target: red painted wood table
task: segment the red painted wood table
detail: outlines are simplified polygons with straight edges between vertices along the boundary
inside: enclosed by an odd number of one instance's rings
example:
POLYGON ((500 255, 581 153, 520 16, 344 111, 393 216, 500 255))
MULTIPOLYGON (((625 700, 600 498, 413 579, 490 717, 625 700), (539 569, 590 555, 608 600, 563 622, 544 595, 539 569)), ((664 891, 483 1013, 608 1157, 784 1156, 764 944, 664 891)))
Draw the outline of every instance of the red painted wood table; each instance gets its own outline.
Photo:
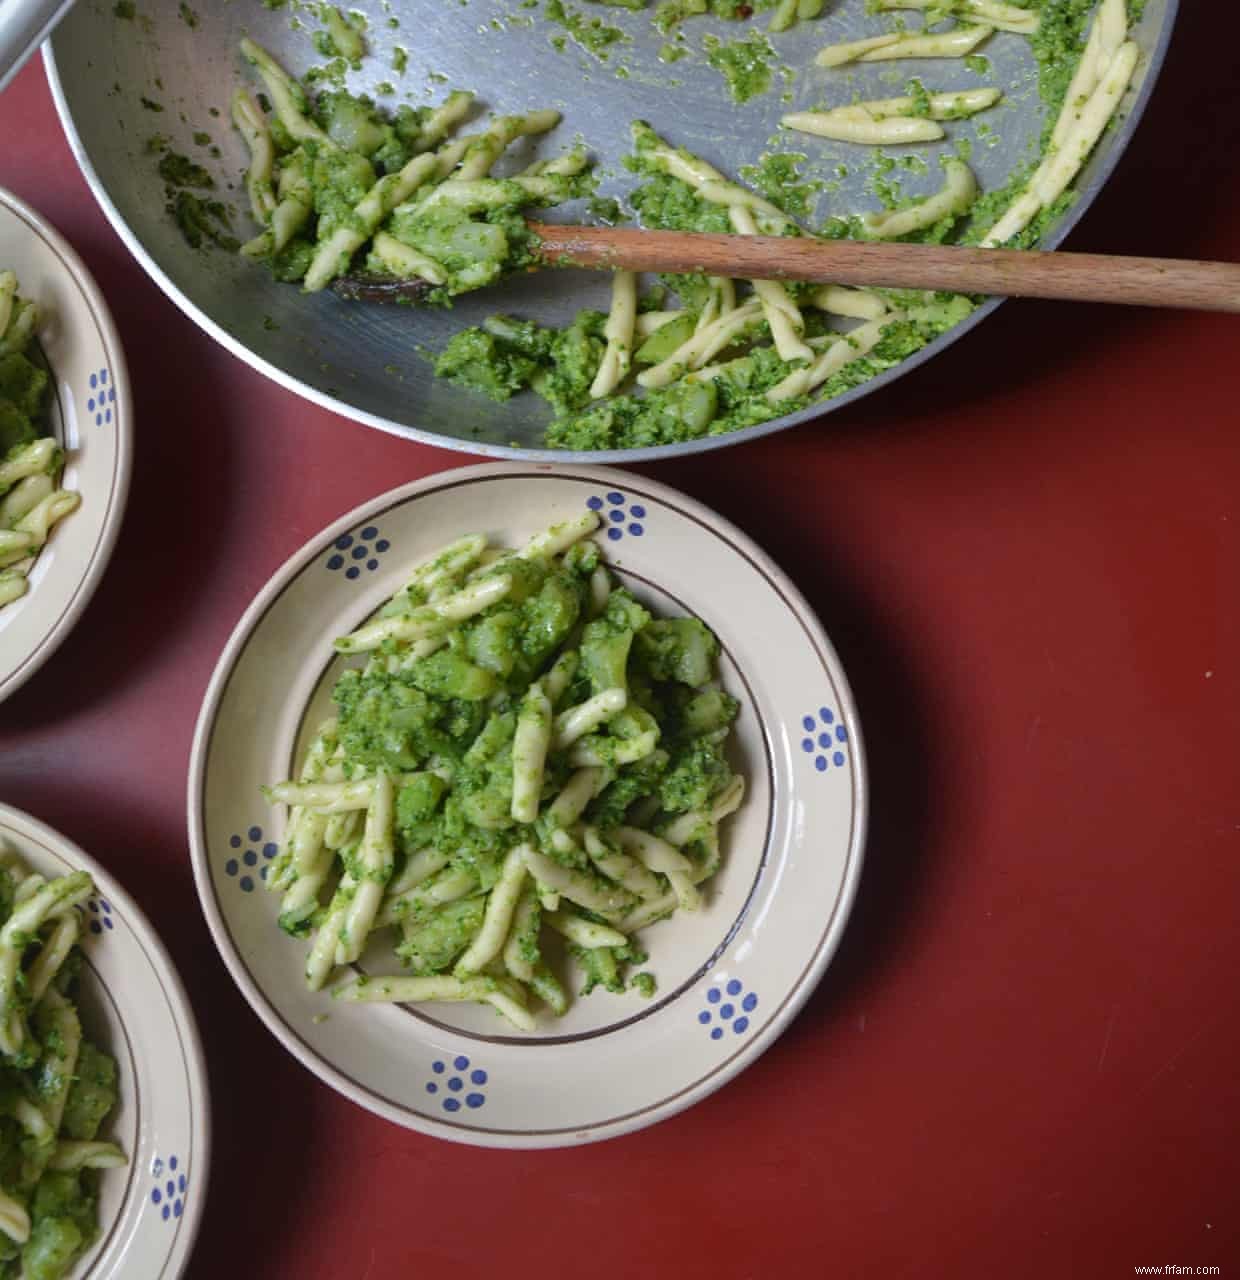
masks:
MULTIPOLYGON (((191 884, 184 818, 184 781, 193 722, 213 664, 239 613, 277 565, 322 525, 382 489, 468 459, 391 439, 306 404, 259 377, 205 338, 150 284, 104 221, 70 157, 37 62, 0 99, 0 181, 44 212, 80 250, 111 301, 127 348, 138 400, 137 460, 128 515, 110 572, 66 645, 0 712, 0 798, 32 811, 92 851, 129 887, 168 942, 190 991, 210 1060, 215 1142, 208 1205, 191 1275, 308 1278, 586 1273, 596 1277, 967 1276, 1132 1276, 1140 1265, 1240 1270, 1240 1019, 1237 1015, 1240 882, 1240 445, 1236 433, 1240 322, 1233 318, 1014 303, 936 362, 855 408, 761 442, 647 470, 721 510, 790 570, 822 617, 854 682, 871 751, 874 824, 859 904, 837 960, 803 1013, 761 1061, 703 1104, 650 1131, 576 1151, 511 1154, 452 1145, 392 1127, 335 1096, 287 1056, 243 1003, 214 951, 191 884)), ((1240 19, 1228 4, 1187 4, 1162 87, 1122 169, 1073 242, 1080 249, 1240 259, 1240 117, 1234 62, 1240 19)))

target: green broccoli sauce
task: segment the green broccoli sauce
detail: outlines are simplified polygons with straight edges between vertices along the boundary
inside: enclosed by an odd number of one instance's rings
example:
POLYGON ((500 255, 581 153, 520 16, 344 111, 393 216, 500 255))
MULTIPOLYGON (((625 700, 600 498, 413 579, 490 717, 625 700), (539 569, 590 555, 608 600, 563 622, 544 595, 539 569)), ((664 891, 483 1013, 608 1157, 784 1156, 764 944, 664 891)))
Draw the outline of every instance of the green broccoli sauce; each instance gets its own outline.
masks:
POLYGON ((236 251, 241 245, 231 231, 231 220, 227 209, 221 202, 202 198, 187 190, 168 189, 165 210, 172 216, 187 243, 194 249, 216 247, 229 251, 236 251))
POLYGON ((655 975, 649 972, 642 972, 635 975, 630 983, 630 987, 635 990, 645 999, 650 999, 656 994, 657 986, 655 975))
POLYGON ((600 61, 607 61, 613 46, 625 42, 627 38, 622 30, 606 23, 601 18, 590 18, 559 0, 546 0, 544 13, 547 20, 562 27, 568 36, 582 49, 600 61))
POLYGON ((809 218, 813 210, 815 198, 822 190, 822 182, 801 179, 800 168, 809 159, 805 153, 793 152, 767 152, 762 154, 757 165, 744 166, 739 169, 739 176, 790 216, 799 219, 809 218))
POLYGON ((213 178, 204 168, 182 154, 167 149, 158 164, 158 172, 165 182, 176 187, 187 187, 210 189, 215 185, 213 178))
POLYGON ((612 197, 591 196, 587 202, 587 208, 590 215, 595 221, 615 226, 629 220, 619 201, 612 197))
MULTIPOLYGON (((30 1219, 30 1236, 22 1246, 0 1235, 0 1277, 33 1280, 63 1280, 98 1236, 98 1171, 57 1171, 46 1168, 56 1140, 45 1144, 26 1134, 13 1115, 16 1102, 23 1098, 47 1109, 64 1096, 64 1112, 57 1136, 82 1141, 94 1141, 118 1099, 116 1063, 86 1038, 81 1041, 72 1078, 65 1076, 63 1059, 67 1046, 57 1014, 46 1002, 30 1013, 29 1031, 19 1053, 0 1063, 0 1183, 7 1195, 24 1208, 30 1219)), ((54 979, 54 989, 68 998, 81 967, 80 952, 73 950, 54 979)), ((0 915, 8 916, 13 904, 13 881, 7 871, 0 880, 0 915)), ((25 1004, 24 986, 19 985, 17 1000, 25 1004)), ((71 1005, 64 1015, 78 1021, 71 1005)))
MULTIPOLYGON (((713 380, 683 378, 654 392, 613 395, 599 404, 588 393, 605 349, 603 314, 585 310, 561 330, 501 314, 457 334, 433 358, 437 375, 472 393, 500 402, 527 390, 544 397, 553 412, 545 441, 553 447, 588 449, 665 445, 741 429, 840 395, 889 369, 967 315, 976 299, 917 295, 903 300, 911 315, 890 325, 876 349, 849 364, 809 396, 770 402, 766 394, 794 371, 765 342, 766 323, 759 321, 716 360, 713 380)), ((275 119, 270 124, 282 161, 300 157, 313 193, 313 217, 268 265, 278 280, 301 280, 319 244, 337 227, 354 225, 356 205, 377 180, 409 162, 429 107, 381 110, 372 99, 336 88, 347 68, 340 42, 361 41, 356 22, 323 4, 319 41, 335 60, 305 78, 328 86, 310 101, 309 113, 340 149, 294 143, 275 119)), ((442 266, 447 279, 426 292, 424 300, 439 305, 540 264, 523 216, 532 199, 517 183, 498 182, 481 208, 407 205, 388 218, 383 231, 442 266)), ((655 169, 645 154, 652 143, 639 133, 637 148, 624 162, 642 181, 626 199, 646 227, 720 233, 733 230, 725 207, 702 200, 690 186, 655 169)), ((1094 7, 1093 0, 1043 0, 1039 32, 1030 40, 1046 115, 1044 145, 1078 60, 1094 7)), ((165 147, 159 170, 167 185, 168 207, 192 246, 234 245, 226 207, 210 197, 211 175, 165 147)), ((823 183, 802 177, 803 152, 765 152, 739 176, 790 216, 808 224, 823 183)), ((771 87, 774 50, 764 34, 757 31, 728 43, 709 35, 702 41, 709 61, 726 79, 735 101, 744 102, 771 87)), ((1035 162, 1019 167, 1001 189, 982 194, 967 216, 946 218, 905 238, 924 243, 977 243, 1024 186, 1035 162)), ((659 363, 685 342, 713 291, 703 274, 662 277, 684 311, 683 316, 634 344, 637 366, 659 363)), ((583 49, 600 60, 627 38, 620 29, 558 0, 542 0, 543 16, 583 49)), ((654 22, 667 33, 697 14, 740 20, 774 7, 776 0, 665 0, 654 8, 654 22)), ((900 209, 918 202, 901 185, 906 173, 927 171, 919 155, 892 156, 873 152, 872 189, 884 209, 900 209)), ((1076 198, 1070 191, 1013 241, 1019 248, 1035 245, 1076 198)), ((868 238, 860 217, 834 217, 814 230, 827 238, 868 238)), ((930 114, 930 93, 920 78, 905 84, 914 117, 930 114)), ((590 216, 613 225, 625 217, 618 200, 593 197, 590 216)), ((831 331, 820 312, 806 308, 806 338, 823 348, 831 331)), ((554 200, 590 195, 594 180, 588 173, 564 181, 554 200)), ((380 277, 393 270, 374 249, 354 266, 380 277)), ((645 9, 644 0, 600 0, 614 8, 645 9)), ((639 304, 644 311, 668 305, 651 290, 639 304)), ((440 679, 459 680, 463 674, 444 659, 440 679)), ((989 70, 989 60, 976 56, 965 63, 978 74, 989 70)), ((809 287, 788 285, 794 299, 808 301, 809 287)), ((967 159, 969 142, 962 138, 956 152, 967 159)), ((393 65, 403 71, 403 50, 397 50, 393 65)))
POLYGON ((50 398, 50 379, 35 345, 32 340, 24 350, 0 357, 0 460, 12 451, 48 434, 48 413, 50 398))
POLYGON ((757 31, 744 38, 725 43, 713 36, 706 36, 703 41, 708 63, 723 75, 733 101, 742 104, 767 91, 772 83, 771 63, 775 56, 774 50, 765 36, 757 31))
POLYGON ((739 20, 748 18, 756 12, 772 9, 779 0, 661 0, 655 7, 653 18, 656 28, 666 34, 685 19, 696 16, 708 15, 727 20, 739 20))
MULTIPOLYGON (((397 866, 424 848, 450 851, 448 866, 436 876, 467 877, 468 892, 438 907, 429 896, 402 903, 402 939, 396 949, 407 971, 418 976, 449 972, 482 925, 488 891, 497 883, 506 854, 518 843, 532 842, 549 858, 584 875, 595 876, 581 848, 563 850, 553 841, 554 824, 546 809, 534 824, 518 824, 511 816, 514 741, 518 713, 531 681, 546 675, 567 641, 579 645, 576 669, 555 710, 578 704, 604 688, 627 688, 631 712, 657 727, 659 748, 633 763, 619 766, 583 815, 605 842, 636 802, 652 798, 659 805, 654 821, 709 804, 733 776, 725 758, 725 741, 739 705, 714 685, 720 646, 710 629, 696 618, 657 619, 624 588, 613 587, 602 615, 586 621, 591 578, 602 562, 596 545, 582 542, 556 562, 505 557, 482 573, 510 575, 514 585, 504 599, 460 626, 443 649, 390 670, 381 665, 343 671, 332 691, 346 772, 359 766, 403 775, 396 797, 397 866)), ((566 950, 585 968, 585 988, 653 995, 655 978, 648 973, 626 978, 626 970, 648 959, 638 946, 566 950)), ((564 995, 540 960, 540 917, 531 887, 529 915, 514 943, 535 972, 533 989, 555 1007, 564 995)), ((573 771, 565 751, 552 750, 546 762, 543 802, 555 797, 573 771)), ((588 738, 603 758, 622 739, 623 729, 607 725, 588 738)), ((527 330, 511 339, 533 349, 545 338, 527 330)), ((407 593, 408 608, 418 608, 423 599, 416 588, 407 593)), ((705 856, 695 841, 685 848, 691 860, 705 856)), ((405 607, 404 599, 384 608, 385 612, 405 607)))
POLYGON ((545 398, 561 414, 582 408, 589 402, 589 390, 605 346, 601 335, 606 318, 601 312, 582 311, 573 324, 559 331, 503 316, 489 317, 484 328, 469 328, 454 336, 436 362, 435 373, 463 387, 502 402, 527 386, 545 398))

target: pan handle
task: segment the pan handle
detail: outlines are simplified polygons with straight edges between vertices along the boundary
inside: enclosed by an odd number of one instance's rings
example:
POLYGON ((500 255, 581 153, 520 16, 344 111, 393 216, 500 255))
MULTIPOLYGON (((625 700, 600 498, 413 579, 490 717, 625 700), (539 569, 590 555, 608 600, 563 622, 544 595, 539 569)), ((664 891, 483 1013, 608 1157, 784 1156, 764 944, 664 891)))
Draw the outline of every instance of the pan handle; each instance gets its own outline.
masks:
POLYGON ((72 5, 73 0, 4 0, 0 5, 0 92, 4 89, 30 55, 47 36, 72 5))

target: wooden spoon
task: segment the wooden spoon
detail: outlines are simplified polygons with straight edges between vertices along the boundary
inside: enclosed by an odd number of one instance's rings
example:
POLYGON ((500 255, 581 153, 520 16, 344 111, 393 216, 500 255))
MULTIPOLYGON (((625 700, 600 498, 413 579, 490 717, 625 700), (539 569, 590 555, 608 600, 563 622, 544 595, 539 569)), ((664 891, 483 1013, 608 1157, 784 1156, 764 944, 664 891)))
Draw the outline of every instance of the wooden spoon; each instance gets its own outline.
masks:
MULTIPOLYGON (((1087 254, 787 237, 744 236, 530 223, 543 265, 712 275, 748 279, 775 279, 1135 305, 1240 312, 1240 264, 1087 254)), ((345 276, 333 286, 343 296, 366 301, 417 301, 431 289, 425 281, 345 276)))

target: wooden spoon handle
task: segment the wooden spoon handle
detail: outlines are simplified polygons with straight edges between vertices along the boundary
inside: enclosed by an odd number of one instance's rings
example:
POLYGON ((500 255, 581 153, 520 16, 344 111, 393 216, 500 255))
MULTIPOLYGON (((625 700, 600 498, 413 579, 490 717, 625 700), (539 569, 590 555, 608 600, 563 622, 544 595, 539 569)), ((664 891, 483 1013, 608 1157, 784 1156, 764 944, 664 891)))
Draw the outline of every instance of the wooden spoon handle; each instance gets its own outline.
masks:
POLYGON ((530 223, 540 243, 539 255, 546 264, 659 272, 698 272, 725 277, 826 282, 848 285, 941 290, 968 293, 1240 312, 1240 264, 1083 254, 782 237, 742 236, 530 223))

